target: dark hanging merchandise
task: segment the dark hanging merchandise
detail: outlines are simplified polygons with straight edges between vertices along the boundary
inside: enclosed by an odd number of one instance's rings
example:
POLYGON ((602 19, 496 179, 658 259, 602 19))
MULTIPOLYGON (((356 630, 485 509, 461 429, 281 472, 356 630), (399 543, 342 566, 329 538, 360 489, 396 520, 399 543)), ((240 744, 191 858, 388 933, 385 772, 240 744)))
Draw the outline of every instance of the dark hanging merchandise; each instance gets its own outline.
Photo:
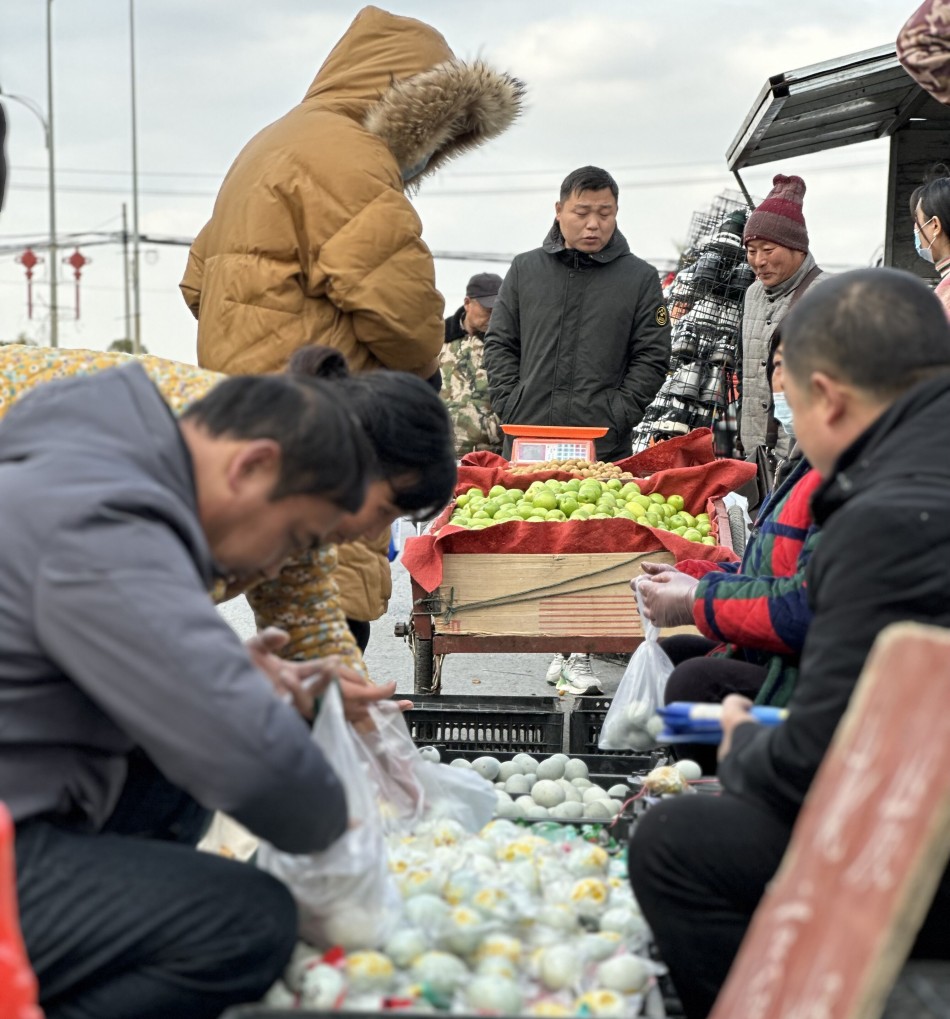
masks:
POLYGON ((671 371, 634 434, 633 452, 639 452, 654 443, 702 427, 714 428, 716 452, 722 456, 732 455, 735 442, 741 354, 741 319, 745 292, 755 278, 742 245, 742 233, 749 209, 743 196, 736 192, 726 192, 718 196, 707 210, 693 213, 687 244, 667 296, 672 328, 671 371))

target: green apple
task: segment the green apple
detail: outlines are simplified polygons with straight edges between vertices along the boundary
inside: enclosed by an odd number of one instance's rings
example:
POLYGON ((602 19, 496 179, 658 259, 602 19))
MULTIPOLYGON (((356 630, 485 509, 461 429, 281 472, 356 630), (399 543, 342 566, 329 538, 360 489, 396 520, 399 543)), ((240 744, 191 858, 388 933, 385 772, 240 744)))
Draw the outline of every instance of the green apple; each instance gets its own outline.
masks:
POLYGON ((666 501, 673 506, 676 511, 679 511, 683 509, 685 505, 685 500, 680 494, 673 494, 668 496, 666 501))
POLYGON ((642 494, 638 494, 633 496, 631 501, 638 503, 646 509, 651 510, 658 504, 650 497, 642 494))
POLYGON ((653 502, 660 505, 664 504, 666 501, 665 497, 661 494, 657 492, 654 492, 649 495, 649 499, 653 502))
POLYGON ((549 521, 563 521, 567 519, 565 513, 558 509, 553 509, 546 512, 545 519, 549 521))
POLYGON ((712 546, 715 546, 717 543, 716 539, 710 536, 705 536, 701 538, 701 543, 712 546))
POLYGON ((518 504, 516 511, 519 517, 526 520, 535 514, 535 508, 531 503, 526 500, 518 504))
POLYGON ((618 492, 622 490, 623 484, 618 478, 611 478, 606 481, 605 486, 607 489, 618 492))
POLYGON ((557 500, 555 494, 549 490, 543 490, 537 492, 532 498, 532 503, 536 509, 550 510, 557 508, 557 500))
POLYGON ((564 495, 559 503, 559 508, 569 517, 579 508, 579 504, 573 493, 564 495))
POLYGON ((700 542, 703 536, 697 529, 688 527, 684 531, 682 536, 688 540, 694 542, 700 542))
POLYGON ((633 516, 638 519, 647 516, 648 511, 639 503, 632 500, 625 503, 625 509, 633 516))

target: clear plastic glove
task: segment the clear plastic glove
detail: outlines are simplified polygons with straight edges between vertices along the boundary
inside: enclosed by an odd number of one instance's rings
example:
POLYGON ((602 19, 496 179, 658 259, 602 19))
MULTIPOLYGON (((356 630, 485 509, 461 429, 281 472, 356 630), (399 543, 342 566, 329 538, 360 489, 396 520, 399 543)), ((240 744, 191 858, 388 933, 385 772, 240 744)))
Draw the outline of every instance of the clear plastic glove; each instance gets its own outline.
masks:
POLYGON ((649 621, 659 628, 675 626, 688 625, 693 622, 693 608, 698 580, 678 571, 663 571, 651 577, 638 577, 637 588, 643 600, 644 611, 649 621))
POLYGON ((641 564, 642 573, 651 577, 656 576, 662 573, 669 572, 676 573, 678 571, 675 565, 661 562, 645 562, 641 564))
MULTIPOLYGON (((275 627, 268 627, 246 641, 245 645, 255 666, 266 675, 279 696, 296 707, 304 718, 313 719, 315 712, 315 702, 323 693, 334 678, 338 678, 346 719, 351 722, 363 722, 367 717, 366 704, 391 697, 395 690, 395 683, 375 686, 359 673, 342 663, 337 656, 300 662, 284 660, 276 653, 289 641, 289 634, 275 627)), ((411 702, 399 702, 403 711, 411 706, 411 702)))

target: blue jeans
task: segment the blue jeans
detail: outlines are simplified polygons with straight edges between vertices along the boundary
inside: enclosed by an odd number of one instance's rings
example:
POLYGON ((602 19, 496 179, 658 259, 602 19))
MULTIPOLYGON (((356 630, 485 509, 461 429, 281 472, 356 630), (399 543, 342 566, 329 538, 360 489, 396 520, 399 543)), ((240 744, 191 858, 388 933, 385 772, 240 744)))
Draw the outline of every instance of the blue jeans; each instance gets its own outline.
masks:
POLYGON ((163 778, 142 755, 135 759, 117 808, 104 830, 98 833, 72 828, 53 818, 35 818, 16 826, 17 887, 24 941, 40 986, 40 1003, 49 1019, 215 1019, 229 1005, 258 1001, 285 968, 297 938, 296 906, 285 886, 251 866, 197 851, 194 846, 208 825, 209 813, 163 778))

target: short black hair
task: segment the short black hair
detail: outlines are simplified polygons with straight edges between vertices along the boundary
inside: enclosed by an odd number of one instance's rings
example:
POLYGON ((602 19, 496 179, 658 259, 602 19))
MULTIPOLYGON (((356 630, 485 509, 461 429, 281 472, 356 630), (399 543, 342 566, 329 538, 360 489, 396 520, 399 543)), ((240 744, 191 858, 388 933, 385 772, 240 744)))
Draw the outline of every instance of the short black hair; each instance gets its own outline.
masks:
POLYGON ((281 450, 280 476, 271 497, 275 500, 294 495, 321 496, 348 512, 355 512, 363 505, 367 477, 374 470, 374 455, 359 420, 348 410, 345 399, 332 383, 299 375, 272 375, 268 376, 236 376, 225 379, 187 409, 181 419, 196 422, 214 437, 228 436, 242 440, 269 439, 277 442, 281 450))
POLYGON ((562 183, 560 191, 560 199, 562 203, 572 196, 584 191, 609 189, 615 199, 619 199, 619 188, 613 177, 606 170, 593 166, 584 166, 569 173, 562 183))
POLYGON ((781 322, 785 370, 801 383, 814 371, 821 371, 886 400, 894 398, 926 378, 950 371, 950 324, 941 303, 926 284, 912 273, 890 268, 865 268, 834 276, 811 289, 781 322))
POLYGON ((950 170, 945 164, 939 164, 933 168, 926 181, 914 190, 910 199, 910 210, 912 218, 917 222, 916 211, 919 202, 924 216, 927 220, 935 216, 940 222, 945 233, 950 233, 950 170))
POLYGON ((408 516, 424 519, 432 515, 451 500, 457 478, 457 471, 451 423, 444 403, 429 383, 411 374, 382 369, 351 376, 342 355, 334 349, 319 345, 311 345, 294 352, 287 371, 333 380, 330 384, 339 386, 348 407, 360 422, 375 452, 375 476, 391 482, 397 507, 408 516))

